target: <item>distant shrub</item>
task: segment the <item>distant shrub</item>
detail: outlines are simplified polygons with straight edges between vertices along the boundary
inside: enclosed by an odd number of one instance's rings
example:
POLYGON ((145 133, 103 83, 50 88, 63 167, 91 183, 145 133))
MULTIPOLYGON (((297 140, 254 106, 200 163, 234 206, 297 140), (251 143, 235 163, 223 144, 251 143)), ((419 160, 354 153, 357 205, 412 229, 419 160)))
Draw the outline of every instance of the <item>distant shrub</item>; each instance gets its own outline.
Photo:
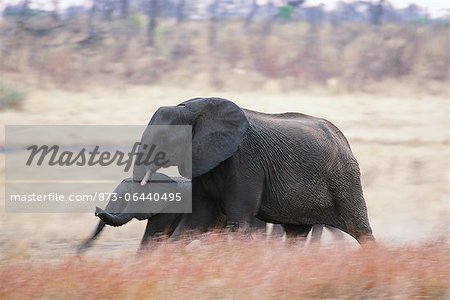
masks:
POLYGON ((137 30, 144 28, 147 22, 147 18, 145 15, 141 14, 133 14, 133 15, 129 17, 129 25, 133 28, 137 30))
MULTIPOLYGON (((197 74, 194 80, 209 84, 219 78, 224 81, 227 88, 241 87, 243 82, 250 88, 261 85, 265 80, 271 80, 290 89, 319 86, 324 87, 339 86, 338 91, 369 91, 366 87, 391 83, 408 86, 421 91, 430 86, 437 92, 447 93, 446 83, 450 77, 447 28, 443 25, 415 25, 385 24, 375 27, 363 24, 342 23, 338 25, 301 22, 283 22, 290 15, 290 7, 281 7, 269 33, 264 33, 264 22, 256 22, 244 31, 240 21, 232 20, 221 21, 214 31, 207 21, 188 20, 179 24, 171 21, 159 20, 155 33, 156 47, 148 47, 145 29, 149 19, 143 14, 133 14, 123 23, 99 22, 98 29, 102 36, 95 44, 79 42, 86 33, 80 28, 79 33, 62 27, 44 38, 22 33, 20 40, 15 34, 8 34, 14 24, 6 22, 0 24, 0 72, 30 76, 38 75, 40 82, 54 82, 65 87, 87 83, 95 84, 97 79, 110 81, 115 79, 132 83, 151 84, 164 81, 168 83, 193 82, 192 74, 197 74), (236 73, 245 74, 244 80, 236 80, 236 73), (212 35, 215 40, 214 44, 209 43, 212 35)), ((388 89, 380 88, 383 92, 388 89)))
POLYGON ((8 86, 0 83, 0 110, 11 108, 18 108, 24 100, 25 100, 26 96, 25 92, 22 91, 8 86))
POLYGON ((281 20, 286 21, 290 20, 292 18, 295 8, 290 5, 283 5, 285 6, 281 6, 278 11, 278 14, 281 20))

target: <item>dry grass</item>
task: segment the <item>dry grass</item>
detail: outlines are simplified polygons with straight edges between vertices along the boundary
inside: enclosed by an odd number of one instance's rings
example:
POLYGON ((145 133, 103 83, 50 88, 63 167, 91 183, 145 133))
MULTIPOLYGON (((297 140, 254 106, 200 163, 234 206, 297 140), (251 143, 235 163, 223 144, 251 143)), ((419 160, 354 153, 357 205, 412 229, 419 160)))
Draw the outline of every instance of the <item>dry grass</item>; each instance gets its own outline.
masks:
POLYGON ((167 243, 139 256, 131 255, 112 258, 105 257, 89 258, 66 257, 52 264, 45 261, 8 262, 3 264, 0 270, 0 298, 5 299, 58 298, 104 299, 119 298, 128 299, 132 298, 223 299, 297 299, 301 298, 336 299, 448 299, 450 274, 449 245, 445 242, 441 242, 412 247, 386 248, 379 246, 363 248, 358 250, 335 246, 323 247, 303 247, 298 244, 288 244, 273 240, 266 240, 261 237, 251 240, 220 234, 210 234, 187 246, 185 242, 167 243))
MULTIPOLYGON (((200 244, 166 243, 140 257, 134 255, 145 227, 145 222, 135 222, 120 228, 107 228, 90 252, 80 259, 73 256, 76 246, 89 235, 98 220, 91 214, 8 214, 4 212, 4 153, 0 155, 0 299, 55 298, 324 298, 354 299, 383 298, 410 299, 449 299, 449 242, 426 243, 440 235, 449 237, 449 160, 448 101, 446 97, 431 95, 426 88, 422 94, 409 97, 392 97, 361 94, 329 96, 323 93, 286 92, 290 86, 297 87, 301 77, 272 77, 252 71, 253 66, 244 64, 253 52, 245 50, 236 43, 234 50, 216 54, 224 62, 212 68, 200 33, 186 44, 200 46, 175 65, 166 62, 166 52, 158 52, 158 68, 151 76, 167 76, 157 81, 171 81, 177 85, 131 85, 126 82, 149 82, 149 68, 154 62, 151 55, 134 56, 140 43, 130 44, 127 51, 92 50, 89 57, 87 48, 75 55, 69 50, 60 49, 43 60, 67 64, 67 68, 36 69, 28 65, 29 47, 25 45, 12 54, 18 56, 17 60, 0 60, 0 71, 7 63, 16 68, 1 74, 15 83, 34 83, 34 75, 42 75, 37 83, 45 88, 30 88, 21 109, 0 111, 1 125, 14 124, 146 124, 155 110, 162 105, 173 105, 191 97, 214 95, 232 99, 242 107, 265 112, 299 111, 328 119, 341 128, 349 140, 361 166, 364 191, 369 210, 369 217, 380 247, 356 250, 347 243, 316 248, 285 244, 280 241, 248 240, 213 234, 203 237, 200 244), (213 80, 224 83, 222 91, 194 83, 198 81, 210 81, 209 73, 215 70, 219 73, 213 80), (95 87, 70 92, 86 81, 92 81, 95 87), (252 91, 226 89, 227 85, 247 88, 252 91), (111 78, 124 78, 124 83, 116 86, 111 78), (231 68, 232 76, 221 76, 231 68), (227 63, 234 60, 235 66, 229 68, 227 63), (68 61, 57 56, 75 58, 68 61)), ((266 58, 273 71, 286 63, 275 51, 266 55, 274 57, 274 62, 266 58)), ((342 90, 342 77, 327 81, 326 86, 338 92, 342 90)), ((272 38, 267 41, 275 49, 278 39, 272 38)), ((0 131, 0 148, 4 143, 4 131, 0 131)), ((146 49, 146 55, 156 50, 146 49)), ((433 59, 423 60, 431 64, 433 59)), ((434 81, 426 81, 427 87, 434 81)))
POLYGON ((256 24, 246 31, 238 21, 220 22, 215 45, 208 44, 208 22, 189 21, 178 27, 169 22, 161 22, 157 31, 157 45, 154 49, 146 46, 145 27, 131 27, 127 24, 115 23, 101 24, 101 38, 86 44, 81 42, 86 38, 85 23, 74 23, 41 37, 33 37, 25 32, 15 31, 14 23, 0 23, 0 40, 2 47, 0 54, 0 70, 8 75, 20 74, 22 79, 35 81, 42 86, 56 84, 60 87, 71 88, 87 85, 117 82, 140 84, 175 83, 180 86, 190 86, 194 82, 210 84, 216 88, 228 88, 248 90, 257 89, 268 81, 275 82, 280 91, 297 90, 307 87, 325 87, 333 93, 360 91, 369 92, 405 91, 409 88, 422 93, 449 93, 446 84, 449 78, 450 55, 447 50, 449 44, 448 27, 436 25, 386 25, 376 28, 361 24, 341 24, 337 26, 325 25, 314 28, 305 23, 275 24, 270 35, 263 35, 261 27, 256 24))
MULTIPOLYGON (((359 94, 331 96, 322 94, 294 93, 280 93, 261 87, 259 91, 247 92, 230 90, 219 92, 213 89, 184 88, 177 86, 137 86, 125 85, 121 89, 108 86, 76 92, 53 89, 29 89, 21 110, 0 111, 0 124, 72 124, 101 125, 146 124, 153 113, 160 106, 173 105, 189 98, 201 96, 219 96, 234 100, 240 106, 254 110, 266 112, 278 112, 295 111, 326 118, 340 128, 348 138, 361 167, 364 194, 368 207, 370 221, 376 237, 380 242, 415 243, 433 238, 436 234, 449 234, 450 223, 449 190, 449 161, 448 148, 450 137, 448 126, 449 111, 446 98, 433 96, 413 97, 391 97, 371 96, 359 94)), ((92 214, 8 214, 0 210, 0 260, 23 255, 33 257, 52 257, 52 253, 68 252, 90 234, 98 220, 92 214)), ((120 228, 107 228, 92 251, 100 255, 113 249, 136 251, 146 223, 137 221, 120 228)), ((0 153, 0 208, 4 207, 4 155, 0 153)), ((0 146, 4 145, 4 131, 0 130, 0 146)))

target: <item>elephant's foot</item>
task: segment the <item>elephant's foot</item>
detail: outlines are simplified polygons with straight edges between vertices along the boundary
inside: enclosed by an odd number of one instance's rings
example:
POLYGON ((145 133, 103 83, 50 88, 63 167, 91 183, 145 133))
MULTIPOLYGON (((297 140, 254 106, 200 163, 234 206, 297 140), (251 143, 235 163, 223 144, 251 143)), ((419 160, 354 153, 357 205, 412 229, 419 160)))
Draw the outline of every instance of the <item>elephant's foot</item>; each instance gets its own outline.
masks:
POLYGON ((356 238, 358 242, 363 248, 376 246, 377 244, 376 240, 372 234, 365 234, 356 238))
POLYGON ((239 222, 229 222, 231 223, 227 223, 226 228, 228 230, 231 232, 235 232, 239 231, 240 227, 240 226, 239 222))

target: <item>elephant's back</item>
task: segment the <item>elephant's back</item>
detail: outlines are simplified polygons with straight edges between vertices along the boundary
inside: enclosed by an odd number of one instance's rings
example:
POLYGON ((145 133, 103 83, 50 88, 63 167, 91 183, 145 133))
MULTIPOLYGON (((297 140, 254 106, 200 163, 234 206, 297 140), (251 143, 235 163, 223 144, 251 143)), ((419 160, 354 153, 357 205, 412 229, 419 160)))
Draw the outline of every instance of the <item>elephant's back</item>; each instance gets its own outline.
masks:
POLYGON ((328 120, 300 113, 295 113, 291 112, 278 114, 270 114, 244 110, 251 126, 252 133, 260 136, 256 139, 262 141, 262 146, 266 152, 276 151, 277 152, 281 151, 286 155, 286 159, 296 161, 308 159, 320 168, 324 167, 328 170, 344 169, 353 168, 357 163, 346 138, 342 132, 333 124, 328 120))
POLYGON ((291 112, 272 114, 257 112, 249 110, 244 110, 245 113, 251 125, 261 128, 272 129, 276 132, 298 136, 302 134, 311 138, 323 136, 329 139, 333 139, 343 141, 345 146, 347 146, 348 142, 343 134, 336 126, 326 119, 316 117, 301 113, 291 112))

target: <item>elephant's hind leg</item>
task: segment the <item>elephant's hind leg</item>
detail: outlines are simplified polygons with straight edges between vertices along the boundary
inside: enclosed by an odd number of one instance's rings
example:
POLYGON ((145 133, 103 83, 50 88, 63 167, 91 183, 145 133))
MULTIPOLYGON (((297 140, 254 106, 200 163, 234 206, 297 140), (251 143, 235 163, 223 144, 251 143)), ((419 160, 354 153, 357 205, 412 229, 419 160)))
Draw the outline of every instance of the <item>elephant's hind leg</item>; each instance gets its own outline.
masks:
POLYGON ((283 228, 285 229, 286 235, 288 239, 294 238, 298 238, 303 241, 306 241, 307 236, 310 231, 311 231, 312 225, 300 225, 286 224, 282 224, 283 228))
POLYGON ((353 170, 346 172, 337 180, 331 183, 332 192, 336 206, 340 216, 344 221, 345 225, 345 231, 356 239, 361 244, 367 241, 373 241, 375 240, 373 236, 368 217, 366 204, 364 199, 360 177, 360 173, 358 168, 353 169, 353 170))

